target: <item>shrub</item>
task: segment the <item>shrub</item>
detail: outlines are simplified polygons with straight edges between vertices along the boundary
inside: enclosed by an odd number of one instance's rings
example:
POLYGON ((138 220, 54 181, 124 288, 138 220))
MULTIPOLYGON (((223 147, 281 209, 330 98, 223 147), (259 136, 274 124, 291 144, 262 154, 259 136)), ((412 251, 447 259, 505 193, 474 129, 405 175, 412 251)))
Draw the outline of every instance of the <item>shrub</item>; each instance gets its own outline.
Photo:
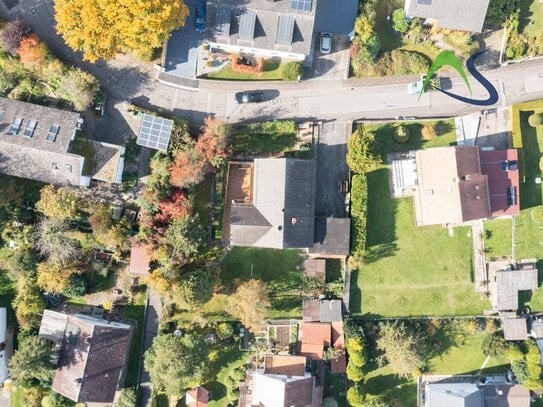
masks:
POLYGON ((383 57, 378 60, 375 67, 375 73, 380 76, 391 75, 399 75, 418 74, 426 72, 429 68, 429 64, 427 59, 421 55, 413 52, 396 49, 389 53, 385 53, 383 57))
POLYGON ((240 56, 236 54, 231 54, 230 59, 231 67, 232 71, 240 73, 245 73, 257 75, 261 75, 264 69, 264 58, 258 58, 255 65, 248 65, 239 63, 240 56))
POLYGON ((282 69, 282 76, 283 80, 288 81, 295 81, 303 76, 303 63, 298 61, 292 61, 285 64, 282 69))
POLYGON ((517 380, 520 384, 523 384, 528 378, 528 374, 526 361, 522 359, 520 360, 516 360, 511 363, 511 369, 517 380))
POLYGON ((234 332, 234 330, 231 324, 226 322, 222 322, 217 325, 216 329, 216 333, 219 338, 219 339, 223 340, 228 338, 232 336, 234 332))
POLYGON ((79 111, 85 110, 93 100, 99 88, 98 81, 90 74, 77 68, 73 68, 66 73, 61 79, 59 88, 57 90, 60 96, 72 104, 74 110, 79 111))
POLYGON ((348 363, 346 371, 347 377, 350 380, 354 382, 358 382, 362 380, 364 376, 364 372, 363 368, 353 363, 348 363))
POLYGON ((24 38, 21 42, 18 51, 21 62, 25 65, 31 67, 41 64, 44 61, 48 54, 48 50, 46 45, 35 35, 32 34, 24 38))
POLYGON ((435 128, 431 125, 426 124, 422 127, 421 131, 421 135, 423 140, 429 141, 434 139, 436 135, 436 133, 435 128))
POLYGON ((352 228, 353 250, 353 255, 362 256, 364 255, 366 243, 366 226, 367 204, 367 181, 365 175, 361 174, 356 174, 352 177, 351 194, 351 199, 352 205, 351 210, 352 228))
POLYGON ((490 333, 494 333, 497 329, 497 327, 496 323, 494 319, 487 319, 486 321, 485 328, 486 332, 490 333))
POLYGON ((409 129, 405 126, 401 125, 397 125, 395 129, 393 136, 395 140, 399 143, 405 143, 409 140, 410 136, 409 129))
MULTIPOLYGON (((71 407, 75 405, 75 403, 71 400, 53 391, 52 391, 47 398, 48 406, 51 407, 71 407)), ((119 407, 130 407, 124 405, 124 406, 119 404, 119 407)))
POLYGON ((15 19, 6 23, 1 33, 1 37, 3 48, 9 53, 14 55, 18 52, 22 39, 30 35, 32 31, 31 26, 19 19, 15 19))
POLYGON ((354 385, 348 389, 346 397, 348 402, 350 406, 357 407, 359 407, 363 405, 364 401, 364 396, 360 386, 358 385, 354 385))
POLYGON ((409 27, 409 24, 405 16, 404 10, 400 8, 393 11, 392 16, 392 28, 396 31, 400 32, 401 33, 406 33, 409 27))
POLYGON ((133 51, 133 56, 138 60, 144 62, 149 62, 153 60, 154 58, 155 50, 151 48, 149 49, 138 49, 133 51))
POLYGON ((528 117, 528 122, 531 127, 535 127, 539 126, 543 124, 543 113, 534 113, 528 117))
POLYGON ((378 156, 376 153, 376 143, 373 134, 365 131, 361 128, 360 128, 352 134, 348 141, 347 150, 347 163, 353 172, 363 174, 377 168, 380 161, 378 156))
POLYGON ((134 388, 123 388, 122 391, 117 403, 117 407, 136 407, 137 398, 137 394, 134 388))
POLYGON ((86 293, 87 287, 86 280, 82 276, 77 274, 72 274, 70 278, 68 287, 62 293, 67 297, 78 297, 83 295, 86 293))

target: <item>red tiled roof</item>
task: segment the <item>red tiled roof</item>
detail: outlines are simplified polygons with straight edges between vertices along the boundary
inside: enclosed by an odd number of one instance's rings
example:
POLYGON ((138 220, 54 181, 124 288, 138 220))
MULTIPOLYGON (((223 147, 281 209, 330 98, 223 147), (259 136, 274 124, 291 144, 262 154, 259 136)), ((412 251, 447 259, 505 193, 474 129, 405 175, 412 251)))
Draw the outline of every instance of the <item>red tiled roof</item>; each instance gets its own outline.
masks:
POLYGON ((136 243, 134 243, 131 248, 130 263, 130 273, 143 275, 147 275, 149 272, 149 266, 150 260, 145 247, 136 243))
POLYGON ((334 348, 338 347, 343 348, 345 345, 344 333, 343 328, 343 321, 340 321, 336 322, 332 322, 332 344, 334 348))
POLYGON ((201 386, 196 387, 190 390, 186 393, 186 407, 203 407, 207 406, 209 399, 209 394, 208 390, 201 386))
POLYGON ((270 374, 294 376, 304 376, 306 360, 305 357, 300 356, 282 355, 265 355, 265 365, 264 374, 270 374))
POLYGON ((492 216, 511 216, 518 215, 520 210, 519 189, 519 170, 502 171, 502 161, 518 161, 518 153, 516 149, 481 151, 480 154, 482 173, 488 176, 489 191, 492 216), (507 200, 507 187, 515 187, 517 197, 515 205, 509 206, 507 200))
POLYGON ((302 334, 302 343, 309 344, 319 344, 325 346, 330 346, 331 342, 331 323, 309 322, 303 323, 301 328, 302 334))
POLYGON ((340 357, 336 359, 330 360, 331 373, 334 374, 345 373, 346 371, 346 357, 344 352, 340 357))

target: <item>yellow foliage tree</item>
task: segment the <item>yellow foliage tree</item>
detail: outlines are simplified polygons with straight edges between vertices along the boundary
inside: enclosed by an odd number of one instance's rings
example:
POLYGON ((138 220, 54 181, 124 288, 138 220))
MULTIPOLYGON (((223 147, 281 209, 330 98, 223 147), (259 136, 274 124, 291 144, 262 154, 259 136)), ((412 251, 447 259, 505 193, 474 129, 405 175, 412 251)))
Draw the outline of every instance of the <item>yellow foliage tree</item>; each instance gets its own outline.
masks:
POLYGON ((152 289, 163 295, 167 294, 170 290, 172 286, 171 282, 165 275, 164 271, 160 269, 154 271, 145 278, 147 285, 152 289))
POLYGON ((267 316, 270 305, 268 288, 265 283, 259 280, 253 279, 243 283, 237 288, 236 292, 229 296, 225 309, 228 313, 237 318, 252 332, 257 332, 262 326, 267 316))
POLYGON ((74 193, 64 188, 57 188, 51 185, 47 185, 40 190, 40 199, 36 204, 36 209, 41 212, 47 217, 59 219, 70 219, 76 217, 80 209, 80 201, 74 193))
POLYGON ((83 58, 91 62, 101 59, 107 60, 114 58, 116 54, 131 51, 140 54, 161 46, 172 30, 182 26, 188 13, 188 9, 182 0, 122 0, 55 0, 55 15, 57 32, 62 36, 68 46, 75 50, 83 52, 83 58))
POLYGON ((51 263, 47 262, 38 264, 37 269, 37 282, 39 287, 46 291, 60 294, 69 286, 71 274, 74 274, 75 270, 71 268, 67 268, 57 263, 51 263))

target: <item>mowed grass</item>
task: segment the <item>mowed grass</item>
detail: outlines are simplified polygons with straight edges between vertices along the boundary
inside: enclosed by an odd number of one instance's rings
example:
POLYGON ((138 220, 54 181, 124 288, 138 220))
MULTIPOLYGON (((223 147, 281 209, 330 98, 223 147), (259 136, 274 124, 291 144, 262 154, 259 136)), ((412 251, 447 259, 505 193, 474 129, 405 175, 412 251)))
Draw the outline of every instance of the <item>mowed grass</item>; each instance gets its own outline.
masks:
POLYGON ((245 125, 236 125, 232 127, 231 133, 228 143, 234 157, 241 156, 273 156, 293 149, 296 142, 296 130, 295 123, 291 121, 272 121, 270 122, 256 123, 245 125))
POLYGON ((264 71, 259 75, 247 73, 234 72, 229 64, 221 70, 217 72, 206 74, 207 78, 211 79, 234 80, 282 80, 282 65, 280 60, 271 59, 264 62, 264 71))
POLYGON ((237 285, 252 278, 261 280, 267 283, 270 293, 270 300, 271 304, 270 317, 274 318, 291 317, 301 317, 301 294, 302 258, 299 250, 284 250, 234 247, 224 260, 220 267, 220 276, 221 284, 231 290, 237 285))
POLYGON ((495 220, 484 220, 484 233, 486 254, 486 258, 488 262, 494 257, 508 257, 512 255, 512 245, 511 241, 512 237, 512 219, 497 219, 495 220))
POLYGON ((232 404, 231 403, 226 396, 227 394, 227 380, 233 370, 245 364, 250 356, 247 352, 241 351, 237 348, 237 344, 234 344, 232 348, 228 349, 222 351, 218 359, 211 363, 212 377, 215 379, 203 386, 212 393, 211 398, 208 404, 208 407, 226 407, 232 404))
POLYGON ((538 0, 520 0, 520 7, 519 30, 524 34, 530 37, 535 37, 543 31, 543 8, 538 0))
MULTIPOLYGON (((366 255, 361 269, 352 273, 351 312, 366 317, 383 316, 388 317, 430 315, 470 315, 479 314, 490 306, 488 301, 475 293, 472 278, 472 248, 471 229, 467 227, 455 227, 453 236, 449 236, 448 230, 438 226, 416 227, 412 198, 394 199, 390 196, 388 168, 382 167, 367 174, 368 182, 368 202, 366 255)), ((381 148, 384 160, 387 152, 432 147, 453 145, 455 140, 454 129, 450 121, 439 123, 442 135, 430 141, 423 141, 420 135, 421 123, 410 123, 411 138, 407 143, 399 144, 392 139, 393 125, 366 126, 366 131, 372 131, 381 148)))
POLYGON ((124 318, 134 319, 137 323, 134 333, 131 346, 126 381, 126 386, 128 387, 137 385, 140 365, 142 356, 141 351, 143 337, 145 330, 145 310, 146 296, 145 292, 139 292, 134 297, 132 303, 125 306, 123 314, 124 318))

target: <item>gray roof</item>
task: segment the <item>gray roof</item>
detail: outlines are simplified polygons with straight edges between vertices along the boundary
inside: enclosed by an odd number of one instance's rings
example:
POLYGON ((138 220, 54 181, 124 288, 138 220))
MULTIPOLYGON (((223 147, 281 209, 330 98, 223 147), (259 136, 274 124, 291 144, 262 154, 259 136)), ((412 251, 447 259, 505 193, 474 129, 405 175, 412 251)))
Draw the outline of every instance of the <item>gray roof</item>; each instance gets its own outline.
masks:
POLYGON ((61 344, 63 339, 66 325, 68 318, 68 314, 66 314, 49 310, 44 310, 41 321, 40 326, 39 332, 39 336, 49 340, 57 344, 61 344))
POLYGON ((526 340, 528 332, 527 329, 527 322, 525 318, 506 318, 502 320, 502 325, 504 333, 504 338, 507 340, 526 340))
POLYGON ((351 218, 315 218, 315 243, 309 252, 325 255, 348 255, 350 248, 350 232, 351 218))
POLYGON ((358 13, 358 0, 343 0, 339 1, 335 0, 319 0, 318 6, 316 13, 315 32, 329 32, 334 34, 349 35, 347 36, 354 35, 354 23, 358 13))
POLYGON ((314 226, 314 209, 315 193, 314 164, 312 160, 307 160, 287 158, 273 158, 269 159, 255 159, 253 167, 253 199, 251 204, 243 203, 233 203, 231 208, 230 225, 230 243, 235 246, 248 246, 278 248, 307 248, 313 246, 314 226))
POLYGON ((501 271, 496 272, 496 297, 497 299, 496 310, 516 310, 518 307, 518 291, 531 290, 538 288, 537 269, 526 268, 521 270, 501 271))
POLYGON ((241 2, 237 0, 210 0, 207 4, 207 40, 220 44, 242 46, 271 51, 287 52, 295 54, 309 55, 312 49, 315 18, 315 11, 317 7, 317 0, 303 2, 310 5, 310 11, 293 9, 293 0, 270 1, 266 0, 248 0, 241 2))
POLYGON ((522 385, 497 384, 495 385, 486 385, 483 387, 484 397, 484 407, 529 407, 531 402, 530 399, 530 393, 528 389, 522 385))
MULTIPOLYGON (((59 355, 58 364, 54 377, 52 386, 53 390, 76 402, 97 403, 112 403, 125 368, 133 329, 129 325, 97 319, 84 315, 78 314, 76 315, 67 315, 66 323, 59 355)), ((63 319, 62 314, 54 312, 58 315, 58 320, 63 319)))
POLYGON ((321 300, 320 305, 320 322, 338 322, 343 320, 342 315, 342 300, 321 300))
POLYGON ((473 384, 469 383, 434 383, 426 385, 425 390, 426 402, 425 407, 483 407, 483 392, 473 384))
POLYGON ((84 158, 78 155, 70 153, 70 144, 74 136, 79 114, 72 112, 0 97, 0 173, 61 185, 80 185, 84 158), (16 134, 10 134, 15 120, 19 120, 20 124, 14 128, 16 134))
POLYGON ((489 2, 489 0, 406 0, 405 5, 405 10, 407 15, 412 17, 429 18, 437 21, 437 26, 441 28, 474 32, 481 32, 483 27, 489 2))

